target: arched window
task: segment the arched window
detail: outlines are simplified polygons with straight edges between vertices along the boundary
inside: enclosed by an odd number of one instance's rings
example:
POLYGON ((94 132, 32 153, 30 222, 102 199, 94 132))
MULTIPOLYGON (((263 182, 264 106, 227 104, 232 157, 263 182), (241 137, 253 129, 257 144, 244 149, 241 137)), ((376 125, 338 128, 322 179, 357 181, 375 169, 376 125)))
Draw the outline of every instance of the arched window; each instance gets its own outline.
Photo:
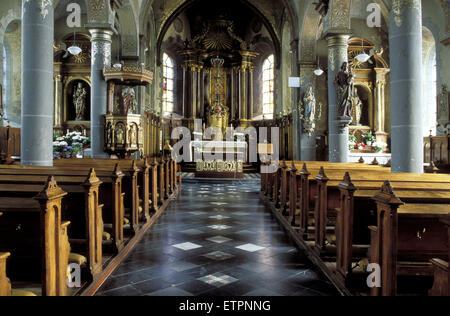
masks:
POLYGON ((424 106, 423 119, 423 124, 424 128, 423 130, 424 136, 430 136, 430 130, 432 135, 436 136, 437 114, 437 70, 436 47, 436 43, 432 32, 427 28, 423 26, 423 62, 422 66, 423 82, 423 102, 424 106))
POLYGON ((170 115, 174 110, 174 63, 172 59, 168 55, 164 53, 163 56, 163 112, 164 116, 170 115))
POLYGON ((2 56, 3 60, 3 71, 2 76, 3 80, 2 85, 2 90, 3 118, 5 119, 9 118, 9 108, 11 101, 11 52, 7 41, 4 39, 3 46, 2 56))
POLYGON ((263 115, 265 119, 273 119, 274 113, 274 55, 271 55, 264 61, 263 66, 263 115))

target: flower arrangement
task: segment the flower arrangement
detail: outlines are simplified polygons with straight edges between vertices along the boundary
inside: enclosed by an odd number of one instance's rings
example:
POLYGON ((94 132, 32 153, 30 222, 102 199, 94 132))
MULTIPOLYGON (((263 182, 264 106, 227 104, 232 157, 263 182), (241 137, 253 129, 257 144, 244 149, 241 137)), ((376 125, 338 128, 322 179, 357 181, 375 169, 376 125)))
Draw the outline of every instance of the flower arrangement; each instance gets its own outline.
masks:
POLYGON ((84 149, 90 146, 90 140, 88 137, 84 136, 79 132, 70 132, 65 135, 61 135, 58 133, 54 134, 53 150, 54 154, 54 159, 69 158, 75 157, 76 155, 84 149))
POLYGON ((382 142, 377 142, 375 137, 373 135, 371 131, 367 135, 363 136, 363 141, 359 143, 355 135, 349 135, 349 149, 352 150, 370 150, 379 153, 386 150, 388 145, 386 143, 382 142))
POLYGON ((376 140, 377 139, 373 136, 372 132, 369 132, 366 136, 365 134, 364 140, 365 138, 365 144, 369 146, 373 146, 372 145, 376 140))
POLYGON ((386 150, 387 146, 387 144, 383 142, 376 142, 372 144, 372 149, 376 152, 381 152, 386 150))

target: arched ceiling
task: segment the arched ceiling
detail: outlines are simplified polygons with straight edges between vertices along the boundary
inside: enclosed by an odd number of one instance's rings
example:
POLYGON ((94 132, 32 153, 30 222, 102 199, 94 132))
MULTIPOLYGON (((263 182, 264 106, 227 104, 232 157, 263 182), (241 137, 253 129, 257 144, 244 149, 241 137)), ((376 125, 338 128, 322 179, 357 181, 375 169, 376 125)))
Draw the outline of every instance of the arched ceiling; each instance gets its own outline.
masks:
MULTIPOLYGON (((274 44, 276 58, 278 66, 280 62, 280 32, 282 25, 283 16, 286 10, 288 11, 288 17, 292 19, 290 25, 292 26, 293 34, 299 34, 296 30, 297 24, 297 19, 295 16, 295 8, 290 4, 290 0, 237 0, 244 9, 240 11, 249 10, 259 17, 268 31, 274 44)), ((182 12, 186 12, 200 0, 154 0, 152 4, 153 11, 155 18, 155 24, 157 35, 157 54, 160 58, 160 50, 164 36, 171 24, 182 12)), ((221 2, 222 8, 218 7, 219 11, 221 8, 225 13, 230 5, 230 1, 221 2)), ((249 22, 247 17, 243 16, 241 20, 249 22)), ((217 8, 217 1, 212 4, 217 8)), ((239 15, 239 12, 234 12, 235 15, 239 15)))

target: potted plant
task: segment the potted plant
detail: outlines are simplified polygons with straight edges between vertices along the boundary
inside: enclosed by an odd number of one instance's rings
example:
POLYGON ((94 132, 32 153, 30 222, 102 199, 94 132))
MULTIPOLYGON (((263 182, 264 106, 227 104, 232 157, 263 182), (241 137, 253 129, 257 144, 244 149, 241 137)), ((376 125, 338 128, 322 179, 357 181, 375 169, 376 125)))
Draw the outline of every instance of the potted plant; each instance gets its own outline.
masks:
POLYGON ((365 144, 368 146, 372 146, 372 145, 376 140, 377 139, 373 136, 372 132, 369 132, 365 137, 365 144))

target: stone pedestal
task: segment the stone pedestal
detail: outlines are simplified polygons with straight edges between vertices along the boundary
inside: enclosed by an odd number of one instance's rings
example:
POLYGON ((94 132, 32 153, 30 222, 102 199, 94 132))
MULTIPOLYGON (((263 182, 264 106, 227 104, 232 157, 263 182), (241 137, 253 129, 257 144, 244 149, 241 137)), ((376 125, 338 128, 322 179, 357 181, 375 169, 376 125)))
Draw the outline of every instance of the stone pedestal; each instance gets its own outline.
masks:
POLYGON ((54 28, 54 10, 51 2, 33 1, 22 1, 22 87, 21 91, 22 101, 21 161, 21 165, 36 166, 53 166, 53 98, 53 50, 54 28))
POLYGON ((352 121, 351 117, 337 117, 337 119, 333 122, 336 127, 336 132, 334 140, 335 140, 333 153, 330 152, 330 161, 345 163, 349 162, 349 152, 350 154, 349 145, 349 126, 352 121))

